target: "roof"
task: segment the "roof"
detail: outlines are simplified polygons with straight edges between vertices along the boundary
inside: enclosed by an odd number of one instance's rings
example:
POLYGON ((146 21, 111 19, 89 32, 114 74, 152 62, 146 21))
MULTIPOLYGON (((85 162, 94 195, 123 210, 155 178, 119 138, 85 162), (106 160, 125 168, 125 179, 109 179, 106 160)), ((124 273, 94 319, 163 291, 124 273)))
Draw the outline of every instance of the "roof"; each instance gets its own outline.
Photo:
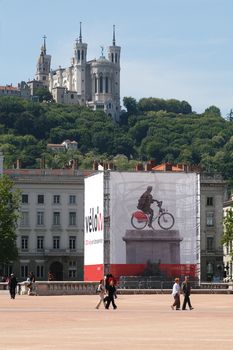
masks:
POLYGON ((14 87, 10 85, 5 85, 7 86, 0 86, 0 90, 18 90, 18 88, 16 87, 14 87))
POLYGON ((62 148, 66 147, 62 144, 47 144, 47 147, 62 148))
MULTIPOLYGON (((166 171, 166 164, 164 163, 159 165, 158 165, 152 168, 152 170, 161 171, 166 171)), ((182 172, 185 171, 181 168, 177 166, 173 165, 172 164, 172 168, 171 171, 178 172, 182 172)))

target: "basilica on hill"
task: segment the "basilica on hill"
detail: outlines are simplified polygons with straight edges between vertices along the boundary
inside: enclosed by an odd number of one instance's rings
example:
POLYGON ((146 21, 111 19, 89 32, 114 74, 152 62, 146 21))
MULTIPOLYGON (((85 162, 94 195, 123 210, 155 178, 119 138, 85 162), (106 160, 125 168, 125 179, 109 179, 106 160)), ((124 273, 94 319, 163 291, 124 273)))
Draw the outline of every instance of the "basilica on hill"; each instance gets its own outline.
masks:
POLYGON ((101 55, 98 59, 87 60, 87 43, 83 42, 82 33, 81 22, 79 35, 74 44, 73 56, 69 67, 63 68, 60 66, 56 69, 51 69, 51 55, 47 54, 46 41, 45 36, 37 64, 35 78, 27 83, 31 90, 32 96, 38 87, 47 87, 52 94, 54 99, 57 103, 72 104, 78 104, 82 106, 88 106, 94 110, 103 110, 107 115, 111 116, 113 120, 118 121, 121 109, 120 104, 120 57, 121 47, 116 45, 115 32, 115 26, 113 26, 113 33, 112 44, 108 48, 108 57, 104 57, 103 48, 101 55))

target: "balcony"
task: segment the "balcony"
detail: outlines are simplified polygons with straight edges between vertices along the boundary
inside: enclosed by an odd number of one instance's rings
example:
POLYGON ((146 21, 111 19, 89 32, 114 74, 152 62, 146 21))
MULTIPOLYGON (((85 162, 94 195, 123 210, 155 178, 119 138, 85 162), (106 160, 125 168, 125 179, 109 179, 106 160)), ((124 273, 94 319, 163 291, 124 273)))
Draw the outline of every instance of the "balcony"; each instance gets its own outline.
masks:
POLYGON ((84 253, 79 249, 75 250, 65 249, 37 249, 32 249, 30 250, 23 250, 19 251, 19 257, 27 257, 34 256, 32 257, 44 256, 42 257, 49 256, 58 256, 62 257, 69 256, 76 256, 84 253))

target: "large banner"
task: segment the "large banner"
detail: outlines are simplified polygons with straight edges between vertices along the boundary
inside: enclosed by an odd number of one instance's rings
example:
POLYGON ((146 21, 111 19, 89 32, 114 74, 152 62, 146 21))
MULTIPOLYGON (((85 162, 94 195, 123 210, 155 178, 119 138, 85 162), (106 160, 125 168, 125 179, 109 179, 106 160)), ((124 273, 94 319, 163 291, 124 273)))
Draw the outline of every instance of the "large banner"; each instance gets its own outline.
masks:
POLYGON ((103 276, 103 268, 104 258, 103 254, 104 248, 104 221, 103 214, 104 192, 104 173, 99 173, 99 174, 91 176, 85 179, 85 196, 84 211, 85 215, 84 220, 84 280, 88 281, 93 280, 93 281, 100 280, 103 276))
POLYGON ((123 275, 154 274, 161 274, 165 278, 188 274, 195 278, 198 274, 198 267, 200 256, 199 248, 200 242, 198 218, 199 214, 199 176, 194 173, 162 173, 110 172, 110 216, 111 220, 110 241, 110 256, 111 272, 118 276, 123 275))

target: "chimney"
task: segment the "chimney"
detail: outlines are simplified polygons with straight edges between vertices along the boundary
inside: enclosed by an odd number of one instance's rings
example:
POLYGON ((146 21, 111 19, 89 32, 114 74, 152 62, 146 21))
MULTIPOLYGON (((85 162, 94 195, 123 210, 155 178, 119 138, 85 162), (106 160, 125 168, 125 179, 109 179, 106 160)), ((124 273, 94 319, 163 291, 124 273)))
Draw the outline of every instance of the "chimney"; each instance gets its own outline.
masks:
POLYGON ((98 162, 95 160, 93 163, 93 170, 97 171, 98 169, 98 162))
POLYGON ((156 161, 157 160, 153 159, 151 161, 150 159, 151 168, 155 167, 156 165, 156 161))
POLYGON ((143 171, 144 169, 143 168, 143 164, 142 163, 138 163, 136 166, 136 171, 143 171))
POLYGON ((113 162, 109 162, 108 165, 108 170, 113 170, 114 169, 114 165, 113 162))
POLYGON ((176 165, 178 166, 177 167, 182 170, 183 170, 183 165, 184 164, 180 163, 176 165))
POLYGON ((172 171, 172 164, 170 163, 165 163, 165 171, 172 171))
POLYGON ((145 171, 151 171, 152 169, 152 167, 151 162, 147 162, 145 165, 145 171))
POLYGON ((16 169, 20 169, 20 164, 21 166, 20 162, 19 158, 18 160, 17 158, 16 165, 16 169))

